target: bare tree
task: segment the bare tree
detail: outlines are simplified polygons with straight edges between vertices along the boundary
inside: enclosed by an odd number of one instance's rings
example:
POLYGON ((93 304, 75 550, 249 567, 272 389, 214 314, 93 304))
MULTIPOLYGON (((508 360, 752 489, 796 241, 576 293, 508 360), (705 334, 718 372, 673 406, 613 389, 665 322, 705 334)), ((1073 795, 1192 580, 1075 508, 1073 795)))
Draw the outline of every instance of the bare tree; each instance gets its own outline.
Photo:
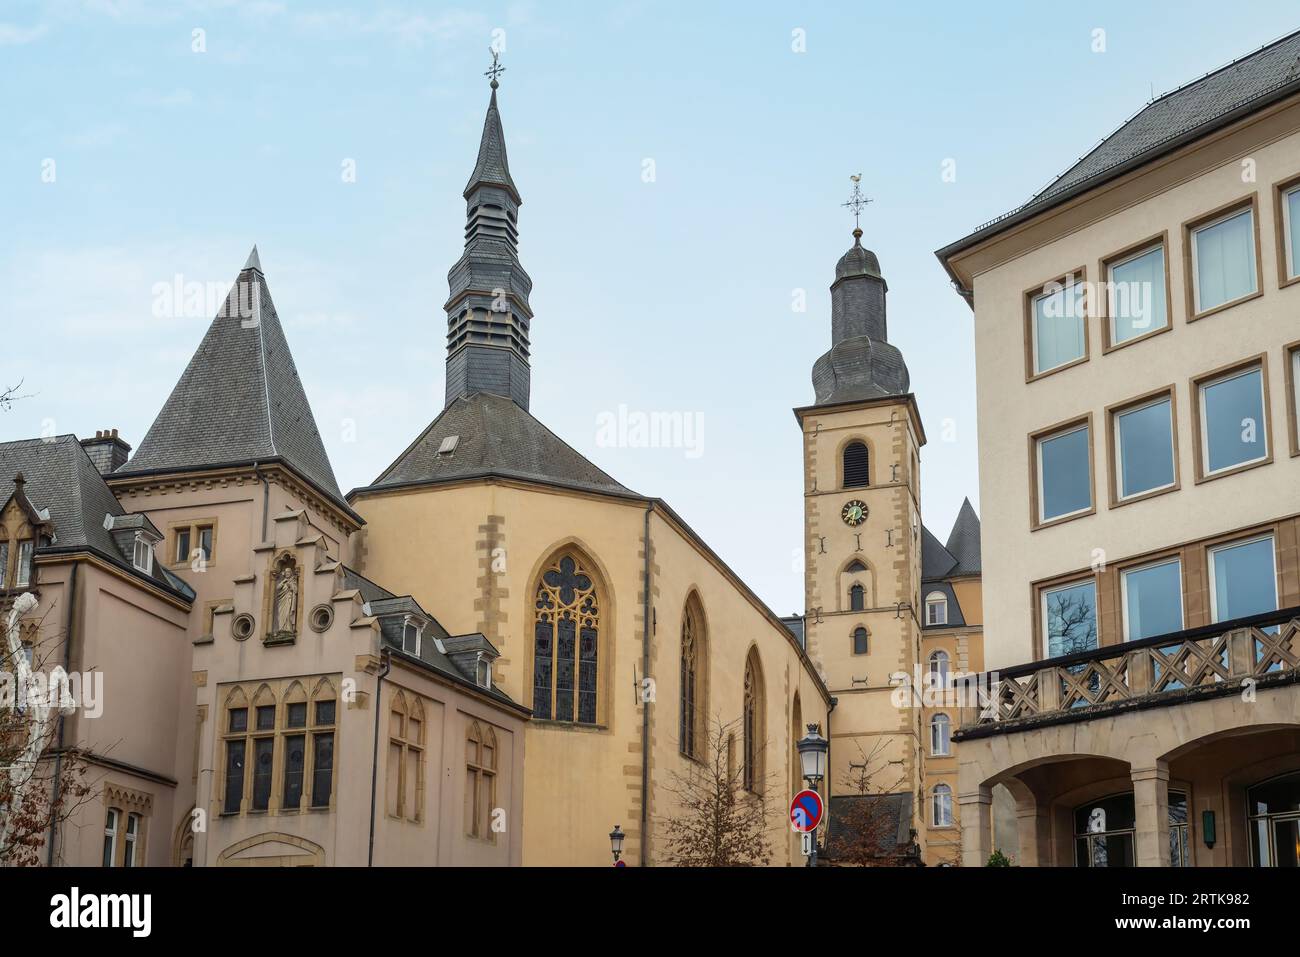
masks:
POLYGON ((685 774, 674 770, 665 789, 677 799, 673 815, 655 819, 662 840, 665 861, 673 866, 704 867, 766 866, 771 861, 773 832, 781 825, 771 816, 765 795, 773 791, 775 783, 773 774, 755 774, 753 790, 745 790, 746 773, 735 752, 740 719, 725 723, 716 715, 707 728, 701 760, 691 761, 685 774))
POLYGON ((21 379, 16 385, 0 388, 0 411, 6 411, 11 408, 15 402, 28 396, 19 393, 23 383, 21 379))
POLYGON ((911 846, 897 847, 898 819, 883 796, 907 790, 907 779, 900 766, 890 761, 883 743, 877 742, 869 752, 864 751, 861 744, 857 744, 861 761, 851 761, 841 780, 845 796, 851 799, 839 802, 837 808, 836 837, 828 849, 828 862, 852 866, 890 866, 902 863, 911 846))
POLYGON ((53 827, 69 818, 84 801, 90 791, 84 780, 86 766, 69 753, 53 761, 50 752, 57 747, 61 716, 74 706, 62 667, 46 668, 47 660, 63 642, 57 635, 42 639, 44 620, 29 617, 38 602, 27 592, 0 603, 0 866, 32 866, 40 863, 40 853, 53 827))

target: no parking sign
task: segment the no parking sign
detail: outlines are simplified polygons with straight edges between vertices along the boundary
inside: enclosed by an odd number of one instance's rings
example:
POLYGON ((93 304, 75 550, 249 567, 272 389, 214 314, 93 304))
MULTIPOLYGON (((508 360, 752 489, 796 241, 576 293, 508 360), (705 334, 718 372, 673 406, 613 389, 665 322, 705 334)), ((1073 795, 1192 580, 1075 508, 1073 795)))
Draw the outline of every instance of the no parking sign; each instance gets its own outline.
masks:
POLYGON ((815 790, 805 789, 799 792, 793 797, 790 807, 790 814, 791 826, 794 831, 805 833, 813 831, 817 828, 822 819, 823 813, 823 803, 819 794, 815 790))

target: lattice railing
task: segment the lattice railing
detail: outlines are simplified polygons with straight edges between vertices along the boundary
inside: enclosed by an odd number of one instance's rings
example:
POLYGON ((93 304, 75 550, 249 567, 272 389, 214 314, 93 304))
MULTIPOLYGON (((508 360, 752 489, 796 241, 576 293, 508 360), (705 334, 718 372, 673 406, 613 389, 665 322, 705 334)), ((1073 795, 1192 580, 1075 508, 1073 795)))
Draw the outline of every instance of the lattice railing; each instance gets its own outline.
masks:
POLYGON ((1282 611, 1059 657, 980 676, 982 707, 969 709, 964 725, 969 727, 1086 710, 1104 711, 1135 701, 1228 684, 1236 685, 1248 678, 1271 680, 1271 676, 1300 669, 1300 606, 1282 611))

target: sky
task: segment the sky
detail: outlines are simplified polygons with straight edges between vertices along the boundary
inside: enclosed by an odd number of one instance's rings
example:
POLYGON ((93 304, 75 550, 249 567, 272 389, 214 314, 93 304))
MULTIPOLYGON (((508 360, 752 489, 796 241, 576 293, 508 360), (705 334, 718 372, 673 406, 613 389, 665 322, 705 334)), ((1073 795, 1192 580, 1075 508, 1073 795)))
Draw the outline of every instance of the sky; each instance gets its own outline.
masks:
POLYGON ((1300 26, 1294 3, 1038 3, 694 2, 332 3, 261 0, 3 0, 0 12, 0 312, 0 386, 21 382, 22 400, 0 415, 0 440, 111 428, 137 446, 188 361, 254 242, 342 490, 369 484, 443 408, 447 271, 463 249, 464 198, 488 101, 489 45, 501 49, 500 105, 513 177, 522 195, 520 258, 533 279, 532 413, 626 487, 665 499, 778 614, 803 609, 801 441, 792 408, 812 403, 811 365, 830 345, 830 286, 836 260, 851 245, 850 174, 862 174, 864 243, 878 254, 888 285, 889 338, 905 356, 929 441, 922 454, 922 517, 942 541, 967 495, 978 506, 972 312, 950 287, 933 251, 1025 201, 1147 102, 1300 26), (651 448, 608 423, 656 415, 683 425, 677 441, 651 448), (177 282, 206 293, 187 308, 159 307, 177 282))

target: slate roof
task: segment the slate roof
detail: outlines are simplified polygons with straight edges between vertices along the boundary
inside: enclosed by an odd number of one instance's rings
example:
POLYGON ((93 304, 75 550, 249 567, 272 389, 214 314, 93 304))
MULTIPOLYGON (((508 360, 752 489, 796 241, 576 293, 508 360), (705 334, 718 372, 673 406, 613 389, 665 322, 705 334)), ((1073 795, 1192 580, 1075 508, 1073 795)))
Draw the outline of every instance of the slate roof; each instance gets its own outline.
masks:
POLYGON ((136 452, 113 475, 166 472, 280 460, 350 513, 336 480, 282 328, 254 247, 227 299, 136 452))
POLYGON ((855 794, 832 796, 829 801, 829 821, 827 827, 825 858, 829 862, 845 857, 847 848, 863 841, 862 831, 865 825, 872 825, 872 830, 877 832, 877 845, 871 853, 882 862, 919 864, 919 848, 914 845, 911 836, 912 796, 910 791, 890 794, 872 795, 855 794))
POLYGON ((366 488, 372 489, 455 480, 489 475, 535 481, 578 489, 629 495, 635 494, 589 461, 512 400, 495 394, 480 392, 454 400, 404 452, 366 488), (439 455, 443 440, 451 436, 457 436, 455 451, 439 455))
POLYGON ((946 549, 957 561, 957 566, 948 573, 949 577, 968 575, 978 575, 982 573, 981 550, 981 528, 979 519, 969 499, 965 498, 946 544, 946 549))
POLYGON ((1152 101, 1027 202, 937 253, 940 259, 999 232, 1054 205, 1230 123, 1273 102, 1300 91, 1300 30, 1152 101))
POLYGON ((485 118, 476 164, 464 192, 466 199, 479 184, 497 185, 506 188, 518 198, 518 191, 510 174, 502 124, 497 102, 496 89, 493 85, 489 106, 485 118))
POLYGON ((15 491, 15 475, 21 472, 25 481, 24 494, 36 510, 47 510, 54 530, 54 542, 35 549, 37 555, 89 550, 136 577, 141 577, 189 600, 193 599, 194 591, 155 559, 152 574, 146 575, 135 568, 111 531, 105 528, 105 516, 115 516, 115 531, 132 531, 126 538, 133 543, 135 528, 158 534, 152 523, 144 515, 126 513, 75 435, 67 434, 48 438, 38 438, 0 443, 0 508, 8 503, 15 491))

